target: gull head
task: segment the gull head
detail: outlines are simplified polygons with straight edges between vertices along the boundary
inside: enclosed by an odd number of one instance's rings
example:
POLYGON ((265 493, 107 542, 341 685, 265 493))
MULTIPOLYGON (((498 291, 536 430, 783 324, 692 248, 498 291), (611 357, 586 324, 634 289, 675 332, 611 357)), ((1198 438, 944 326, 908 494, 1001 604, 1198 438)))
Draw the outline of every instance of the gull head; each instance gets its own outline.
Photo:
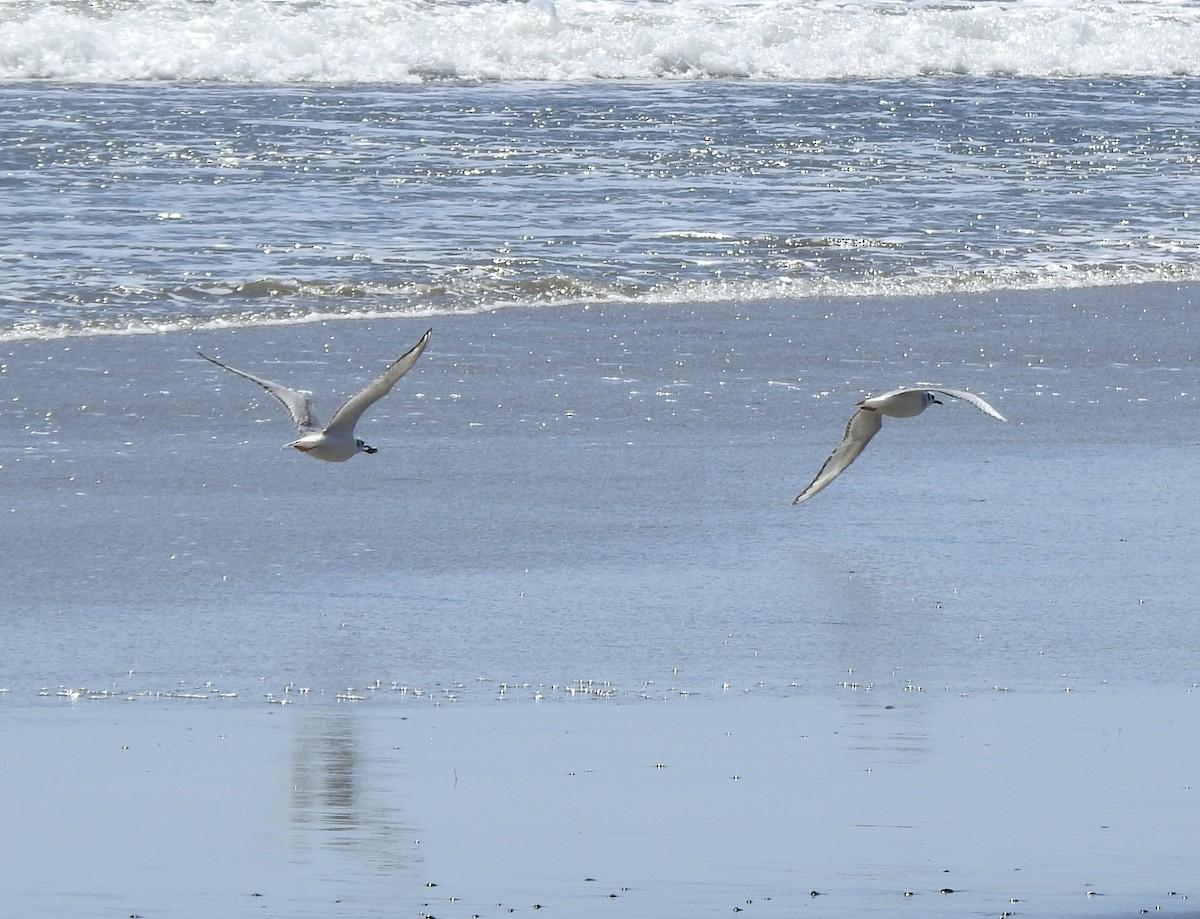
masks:
POLYGON ((378 449, 365 444, 361 439, 356 439, 355 443, 360 451, 369 454, 373 454, 377 452, 378 449))

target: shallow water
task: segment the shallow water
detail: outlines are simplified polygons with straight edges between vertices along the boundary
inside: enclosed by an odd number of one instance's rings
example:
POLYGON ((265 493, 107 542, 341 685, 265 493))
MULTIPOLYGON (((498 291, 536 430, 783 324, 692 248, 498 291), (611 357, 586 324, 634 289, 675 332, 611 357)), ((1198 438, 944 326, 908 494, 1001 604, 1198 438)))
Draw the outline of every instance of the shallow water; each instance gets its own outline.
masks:
POLYGON ((1101 80, 951 79, 819 82, 700 81, 311 86, 13 83, 0 85, 0 216, 11 231, 0 243, 0 338, 305 322, 329 316, 394 317, 472 313, 502 305, 803 300, 819 310, 821 297, 993 290, 1194 279, 1199 226, 1185 192, 1194 182, 1197 104, 1188 80, 1152 77, 1101 80))
POLYGON ((3 455, 4 508, 21 533, 7 556, 10 605, 6 685, 15 695, 64 687, 152 693, 208 687, 258 697, 294 684, 329 694, 379 683, 471 694, 477 677, 540 688, 586 678, 637 696, 644 684, 708 692, 722 685, 826 691, 850 673, 861 684, 1040 689, 1194 681, 1195 520, 1186 504, 1193 446, 1178 420, 1194 410, 1190 289, 1138 288, 994 298, 983 321, 978 300, 829 301, 817 316, 794 304, 507 311, 439 321, 423 361, 368 417, 360 433, 381 452, 337 467, 305 460, 288 449, 287 415, 252 386, 195 358, 197 344, 245 367, 316 390, 325 407, 425 330, 411 323, 352 323, 215 333, 10 344, 4 368, 16 436, 3 455), (921 379, 980 391, 1012 420, 1002 425, 960 403, 937 407, 916 420, 890 422, 861 459, 817 500, 795 509, 787 504, 817 470, 861 395, 921 379))

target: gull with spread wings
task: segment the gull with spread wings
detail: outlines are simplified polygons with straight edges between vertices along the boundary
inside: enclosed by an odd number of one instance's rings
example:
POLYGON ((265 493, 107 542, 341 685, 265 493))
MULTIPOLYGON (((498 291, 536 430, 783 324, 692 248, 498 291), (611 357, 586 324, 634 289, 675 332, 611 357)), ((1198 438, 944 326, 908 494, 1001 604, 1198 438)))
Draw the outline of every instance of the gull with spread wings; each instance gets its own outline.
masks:
POLYGON ((857 409, 847 425, 842 440, 825 462, 815 478, 793 501, 793 505, 809 499, 826 487, 856 459, 882 426, 882 416, 905 418, 920 415, 930 404, 942 404, 937 395, 943 395, 965 401, 987 414, 1001 421, 1006 420, 999 412, 979 396, 969 392, 951 389, 918 387, 899 389, 859 402, 857 409))
POLYGON ((302 436, 287 445, 293 447, 309 456, 329 462, 344 462, 360 452, 372 454, 378 451, 354 436, 354 428, 366 410, 390 391, 399 379, 411 369, 426 347, 431 334, 429 329, 415 346, 391 364, 367 386, 344 402, 327 426, 322 427, 313 412, 313 406, 308 394, 285 387, 225 364, 198 351, 201 357, 260 386, 284 405, 302 436))

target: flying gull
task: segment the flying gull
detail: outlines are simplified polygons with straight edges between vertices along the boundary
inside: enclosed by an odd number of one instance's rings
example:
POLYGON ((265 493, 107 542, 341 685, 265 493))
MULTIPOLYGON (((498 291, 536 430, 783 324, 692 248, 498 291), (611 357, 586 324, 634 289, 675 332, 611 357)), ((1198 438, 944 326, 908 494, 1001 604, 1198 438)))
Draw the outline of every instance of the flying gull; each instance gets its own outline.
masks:
POLYGON ((378 451, 354 436, 354 428, 365 411, 390 391, 398 380, 412 368, 426 347, 432 330, 428 330, 415 346, 395 361, 367 386, 344 402, 327 426, 322 427, 314 414, 311 400, 306 393, 290 389, 225 364, 198 351, 201 357, 260 386, 284 405, 302 436, 288 445, 314 458, 331 462, 344 462, 360 452, 372 454, 378 451))
POLYGON ((861 401, 847 425, 842 440, 825 462, 814 479, 793 501, 793 505, 809 499, 830 484, 856 459, 882 426, 882 416, 905 418, 919 415, 931 404, 942 404, 936 396, 943 395, 966 401, 985 413, 1001 421, 1006 420, 999 412, 979 396, 966 391, 947 389, 903 388, 861 401))

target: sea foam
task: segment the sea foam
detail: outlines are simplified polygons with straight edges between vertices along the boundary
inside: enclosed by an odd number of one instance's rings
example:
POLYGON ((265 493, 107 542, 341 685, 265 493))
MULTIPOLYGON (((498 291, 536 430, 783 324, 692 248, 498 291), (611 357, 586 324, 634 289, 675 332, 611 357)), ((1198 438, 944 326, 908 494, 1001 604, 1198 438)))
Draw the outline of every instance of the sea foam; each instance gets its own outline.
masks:
POLYGON ((880 79, 946 74, 1052 77, 1193 75, 1200 71, 1200 6, 1191 2, 1067 2, 1063 0, 1017 0, 1013 2, 904 3, 873 0, 851 4, 808 0, 756 0, 752 2, 619 0, 491 0, 419 2, 412 0, 280 0, 276 2, 145 0, 80 4, 49 0, 0 5, 0 80, 115 81, 220 81, 254 83, 398 83, 440 80, 513 80, 546 81, 736 78, 795 80, 880 79))

